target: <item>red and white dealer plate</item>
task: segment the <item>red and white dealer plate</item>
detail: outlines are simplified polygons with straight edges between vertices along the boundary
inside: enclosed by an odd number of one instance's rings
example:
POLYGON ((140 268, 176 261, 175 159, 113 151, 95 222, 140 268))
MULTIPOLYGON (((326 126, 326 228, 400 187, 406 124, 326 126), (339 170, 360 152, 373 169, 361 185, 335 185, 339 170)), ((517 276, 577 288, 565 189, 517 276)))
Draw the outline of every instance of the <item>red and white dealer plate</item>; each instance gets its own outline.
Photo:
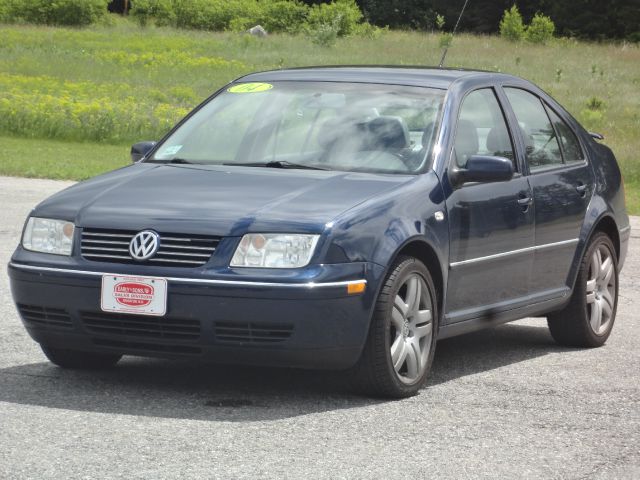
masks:
POLYGON ((106 312, 114 312, 156 316, 162 316, 166 314, 167 296, 167 280, 159 277, 135 277, 111 275, 104 275, 102 279, 101 302, 101 309, 106 312))

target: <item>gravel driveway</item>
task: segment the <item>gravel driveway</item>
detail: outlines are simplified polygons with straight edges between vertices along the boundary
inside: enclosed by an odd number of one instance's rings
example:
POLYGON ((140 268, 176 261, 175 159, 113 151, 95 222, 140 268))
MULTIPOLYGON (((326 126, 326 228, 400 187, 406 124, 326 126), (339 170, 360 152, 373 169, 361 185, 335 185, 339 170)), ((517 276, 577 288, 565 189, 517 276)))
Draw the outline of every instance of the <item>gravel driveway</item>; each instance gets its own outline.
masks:
MULTIPOLYGON (((620 279, 621 293, 616 326, 605 348, 585 350, 559 348, 553 343, 543 319, 529 319, 438 343, 430 385, 417 397, 400 401, 376 401, 344 393, 341 375, 326 373, 222 367, 126 357, 115 370, 95 373, 64 371, 50 365, 24 331, 11 300, 6 272, 0 274, 0 478, 303 478, 432 478, 640 478, 640 218, 634 218, 629 258, 620 279)), ((25 216, 37 202, 70 183, 0 177, 0 264, 5 265, 18 241, 25 216)))

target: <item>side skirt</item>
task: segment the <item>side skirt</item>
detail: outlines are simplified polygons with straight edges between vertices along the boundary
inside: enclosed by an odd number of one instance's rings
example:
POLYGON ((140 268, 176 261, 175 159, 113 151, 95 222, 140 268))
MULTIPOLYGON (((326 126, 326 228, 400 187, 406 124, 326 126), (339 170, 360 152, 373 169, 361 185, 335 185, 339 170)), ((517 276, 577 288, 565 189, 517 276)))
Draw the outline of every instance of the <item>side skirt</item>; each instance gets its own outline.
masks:
POLYGON ((538 295, 506 304, 499 304, 477 309, 454 312, 445 316, 445 324, 440 327, 438 339, 443 339, 452 337, 532 316, 540 316, 563 307, 569 300, 571 291, 568 287, 551 292, 547 292, 544 296, 538 295))

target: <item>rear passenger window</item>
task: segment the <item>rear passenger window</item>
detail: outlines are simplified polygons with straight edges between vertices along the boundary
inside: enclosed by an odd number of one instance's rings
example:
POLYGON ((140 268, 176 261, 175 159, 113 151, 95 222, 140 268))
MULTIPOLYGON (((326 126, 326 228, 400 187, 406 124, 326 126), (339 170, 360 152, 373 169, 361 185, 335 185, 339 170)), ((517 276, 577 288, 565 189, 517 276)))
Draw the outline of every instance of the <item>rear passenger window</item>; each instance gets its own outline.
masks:
POLYGON ((579 142, 576 136, 569 126, 552 110, 547 105, 547 110, 548 112, 556 132, 559 138, 565 163, 582 162, 584 158, 579 142))
POLYGON ((505 92, 508 98, 519 124, 525 143, 526 159, 529 165, 530 171, 534 172, 547 168, 561 166, 563 162, 560 146, 555 131, 540 99, 536 96, 524 90, 513 88, 505 88, 505 92))
POLYGON ((458 121, 453 154, 455 162, 458 167, 464 168, 469 158, 474 155, 483 155, 498 156, 510 159, 514 164, 514 170, 516 170, 513 147, 504 116, 493 90, 489 88, 474 91, 465 98, 461 107, 458 121))

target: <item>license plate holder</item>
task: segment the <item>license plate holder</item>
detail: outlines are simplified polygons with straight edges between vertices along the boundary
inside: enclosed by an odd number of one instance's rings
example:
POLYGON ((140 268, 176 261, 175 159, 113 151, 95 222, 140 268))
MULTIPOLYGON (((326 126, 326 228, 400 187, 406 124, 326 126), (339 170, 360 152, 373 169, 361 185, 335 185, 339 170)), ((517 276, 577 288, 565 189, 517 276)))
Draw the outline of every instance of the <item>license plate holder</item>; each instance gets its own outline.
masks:
POLYGON ((124 313, 153 316, 165 316, 167 307, 167 279, 159 277, 129 276, 117 275, 103 275, 101 291, 101 310, 107 312, 124 313))

